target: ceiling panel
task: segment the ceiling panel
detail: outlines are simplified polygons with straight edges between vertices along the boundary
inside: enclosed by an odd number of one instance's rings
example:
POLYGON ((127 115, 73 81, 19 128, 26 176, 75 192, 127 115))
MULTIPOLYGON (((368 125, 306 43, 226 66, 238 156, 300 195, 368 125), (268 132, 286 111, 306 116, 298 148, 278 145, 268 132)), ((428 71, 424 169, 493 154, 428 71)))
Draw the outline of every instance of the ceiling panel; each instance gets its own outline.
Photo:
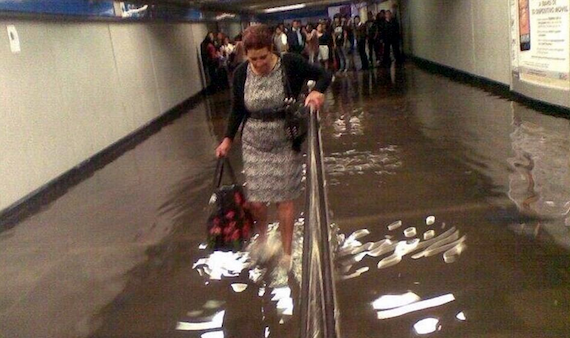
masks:
POLYGON ((320 6, 333 3, 339 3, 339 0, 309 0, 305 1, 293 0, 151 0, 147 1, 141 0, 130 1, 134 2, 148 4, 168 4, 189 7, 196 7, 209 10, 248 13, 263 12, 263 9, 274 7, 283 6, 301 3, 305 3, 308 7, 313 6, 320 6))

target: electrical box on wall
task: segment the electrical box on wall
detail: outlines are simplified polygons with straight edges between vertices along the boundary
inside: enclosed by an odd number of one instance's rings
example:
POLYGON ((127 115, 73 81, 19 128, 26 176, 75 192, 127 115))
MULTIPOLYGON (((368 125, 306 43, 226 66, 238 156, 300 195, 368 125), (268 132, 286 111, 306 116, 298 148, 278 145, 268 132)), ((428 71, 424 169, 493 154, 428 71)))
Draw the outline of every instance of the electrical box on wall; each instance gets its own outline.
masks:
POLYGON ((15 26, 13 25, 8 25, 7 28, 8 36, 12 53, 20 53, 21 49, 19 37, 15 26))

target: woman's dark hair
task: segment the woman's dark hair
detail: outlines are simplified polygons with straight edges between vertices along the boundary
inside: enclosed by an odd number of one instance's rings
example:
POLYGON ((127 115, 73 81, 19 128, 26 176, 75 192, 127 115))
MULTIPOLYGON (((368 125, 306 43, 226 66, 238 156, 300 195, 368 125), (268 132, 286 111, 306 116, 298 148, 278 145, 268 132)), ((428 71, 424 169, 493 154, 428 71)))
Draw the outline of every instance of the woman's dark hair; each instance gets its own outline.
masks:
POLYGON ((259 49, 267 48, 271 50, 273 43, 273 33, 267 25, 261 24, 251 26, 246 29, 243 34, 243 42, 245 51, 259 49))

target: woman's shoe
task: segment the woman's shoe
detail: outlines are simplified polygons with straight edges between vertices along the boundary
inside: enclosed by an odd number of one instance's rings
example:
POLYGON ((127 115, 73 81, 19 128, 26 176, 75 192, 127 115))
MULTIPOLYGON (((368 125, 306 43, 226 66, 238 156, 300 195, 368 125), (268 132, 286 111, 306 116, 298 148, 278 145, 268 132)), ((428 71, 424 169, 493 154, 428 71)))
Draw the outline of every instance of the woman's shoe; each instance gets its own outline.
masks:
POLYGON ((267 238, 263 238, 259 237, 246 248, 249 253, 251 260, 254 264, 261 264, 265 263, 269 261, 281 251, 281 247, 280 242, 272 237, 267 238))

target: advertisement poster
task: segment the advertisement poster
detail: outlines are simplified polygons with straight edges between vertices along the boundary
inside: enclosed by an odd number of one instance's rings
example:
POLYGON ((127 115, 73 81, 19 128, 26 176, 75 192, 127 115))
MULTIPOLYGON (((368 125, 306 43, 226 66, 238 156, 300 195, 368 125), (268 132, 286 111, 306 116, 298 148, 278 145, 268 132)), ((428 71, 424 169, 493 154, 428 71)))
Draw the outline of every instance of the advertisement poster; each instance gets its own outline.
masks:
POLYGON ((540 86, 565 90, 570 90, 570 9, 569 0, 511 0, 511 30, 512 66, 514 74, 522 81, 540 86))

